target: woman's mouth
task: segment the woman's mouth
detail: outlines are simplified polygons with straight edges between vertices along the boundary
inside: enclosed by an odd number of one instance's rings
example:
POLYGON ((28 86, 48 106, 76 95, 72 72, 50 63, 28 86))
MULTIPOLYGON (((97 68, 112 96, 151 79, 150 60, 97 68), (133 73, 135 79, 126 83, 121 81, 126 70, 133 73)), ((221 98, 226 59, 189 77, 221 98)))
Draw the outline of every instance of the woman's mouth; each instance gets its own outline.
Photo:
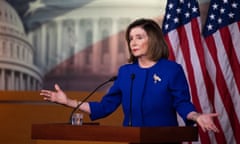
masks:
POLYGON ((131 50, 134 52, 139 51, 137 50, 139 49, 135 48, 131 50))

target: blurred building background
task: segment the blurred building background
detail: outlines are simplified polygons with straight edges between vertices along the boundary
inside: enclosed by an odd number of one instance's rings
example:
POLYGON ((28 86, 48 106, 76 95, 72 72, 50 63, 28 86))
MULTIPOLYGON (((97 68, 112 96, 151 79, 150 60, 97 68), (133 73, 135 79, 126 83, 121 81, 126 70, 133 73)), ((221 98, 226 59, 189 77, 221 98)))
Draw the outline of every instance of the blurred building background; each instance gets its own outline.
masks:
MULTIPOLYGON (((2 0, 0 6, 0 90, 38 90, 42 88, 52 89, 54 84, 57 83, 65 90, 82 91, 90 91, 104 81, 117 74, 119 66, 127 62, 128 52, 125 41, 125 29, 130 22, 138 18, 151 18, 157 21, 161 26, 167 0, 151 0, 147 1, 143 0, 86 0, 77 1, 73 0, 20 0, 2 0)), ((207 12, 208 0, 200 0, 202 14, 202 19, 206 19, 204 17, 207 12)), ((104 90, 108 89, 107 85, 104 90)))
POLYGON ((129 1, 125 0, 117 1, 105 0, 73 1, 64 2, 64 1, 29 0, 25 12, 18 7, 24 7, 22 3, 12 0, 7 1, 1 1, 1 17, 0 22, 3 28, 1 31, 1 37, 9 37, 8 39, 1 38, 1 60, 0 64, 1 72, 1 83, 0 88, 3 90, 36 90, 42 88, 53 88, 54 83, 58 83, 65 90, 91 90, 100 83, 117 74, 118 67, 127 62, 128 52, 125 42, 125 37, 124 30, 130 22, 137 18, 153 18, 160 22, 164 13, 165 5, 166 1, 150 0, 152 1, 129 1), (11 32, 11 28, 17 32, 12 31, 12 35, 6 34, 11 32), (8 33, 4 28, 4 27, 10 29, 8 33), (8 67, 4 66, 8 62, 8 67))

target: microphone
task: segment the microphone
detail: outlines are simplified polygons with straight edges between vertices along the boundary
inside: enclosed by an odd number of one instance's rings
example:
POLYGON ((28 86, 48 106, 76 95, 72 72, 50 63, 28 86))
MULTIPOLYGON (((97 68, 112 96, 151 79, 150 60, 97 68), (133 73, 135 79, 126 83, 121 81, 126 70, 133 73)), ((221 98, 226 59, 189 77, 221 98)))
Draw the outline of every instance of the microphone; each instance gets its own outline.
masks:
POLYGON ((117 78, 117 76, 114 76, 112 77, 106 81, 105 81, 98 86, 87 96, 75 107, 71 113, 69 121, 70 125, 72 122, 72 117, 75 111, 77 111, 82 104, 90 97, 100 88, 106 84, 110 82, 115 81, 117 78))
POLYGON ((131 128, 132 124, 132 94, 133 86, 133 82, 135 78, 135 74, 133 72, 131 75, 131 81, 130 94, 130 98, 129 111, 129 122, 128 124, 131 128))

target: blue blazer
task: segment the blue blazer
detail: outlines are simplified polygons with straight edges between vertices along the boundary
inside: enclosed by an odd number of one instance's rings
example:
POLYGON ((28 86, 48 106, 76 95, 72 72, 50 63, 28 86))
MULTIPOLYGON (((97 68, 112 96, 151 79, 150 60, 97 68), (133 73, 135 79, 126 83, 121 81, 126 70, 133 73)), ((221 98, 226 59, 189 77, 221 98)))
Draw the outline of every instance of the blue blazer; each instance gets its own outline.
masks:
POLYGON ((94 120, 105 117, 114 112, 121 104, 124 114, 123 125, 128 126, 130 120, 133 126, 178 126, 176 111, 182 117, 187 125, 189 121, 186 118, 188 113, 192 111, 196 111, 190 99, 190 95, 187 81, 182 68, 181 65, 169 60, 165 59, 160 59, 155 65, 149 68, 143 68, 139 67, 138 63, 128 64, 121 66, 118 73, 118 77, 106 95, 102 99, 100 102, 89 102, 91 112, 90 116, 91 120, 94 120))

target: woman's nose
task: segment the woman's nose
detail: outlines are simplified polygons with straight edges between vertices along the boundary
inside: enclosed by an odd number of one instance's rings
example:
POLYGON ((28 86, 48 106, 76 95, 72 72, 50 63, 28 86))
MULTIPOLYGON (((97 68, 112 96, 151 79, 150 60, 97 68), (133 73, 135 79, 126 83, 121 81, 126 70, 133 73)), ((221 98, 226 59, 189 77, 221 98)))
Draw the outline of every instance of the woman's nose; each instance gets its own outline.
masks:
POLYGON ((136 41, 137 40, 132 40, 130 44, 131 46, 135 46, 137 44, 136 41))

